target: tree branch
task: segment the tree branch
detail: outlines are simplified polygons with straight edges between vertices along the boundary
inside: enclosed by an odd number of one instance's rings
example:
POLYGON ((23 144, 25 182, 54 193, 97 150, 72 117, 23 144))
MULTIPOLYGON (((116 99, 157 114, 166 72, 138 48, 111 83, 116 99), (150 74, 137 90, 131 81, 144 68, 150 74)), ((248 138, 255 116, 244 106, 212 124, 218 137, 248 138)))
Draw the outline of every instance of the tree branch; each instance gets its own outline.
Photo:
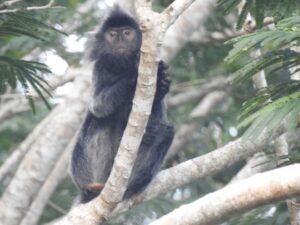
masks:
POLYGON ((7 1, 1 4, 0 5, 0 9, 13 6, 15 4, 21 1, 24 1, 22 0, 9 0, 11 1, 7 1))
POLYGON ((169 224, 184 225, 188 224, 191 225, 209 225, 219 223, 225 221, 233 215, 248 211, 253 208, 295 196, 300 194, 300 177, 298 172, 300 169, 300 164, 293 165, 256 175, 252 177, 226 187, 213 193, 207 195, 189 204, 184 205, 150 224, 151 225, 171 225, 169 224))
POLYGON ((55 0, 50 0, 49 3, 43 6, 34 6, 22 8, 10 9, 0 10, 0 14, 10 13, 14 13, 22 11, 31 11, 42 10, 52 8, 52 9, 55 8, 65 8, 62 6, 53 6, 55 1, 55 0))
POLYGON ((21 220, 36 194, 39 190, 54 166, 57 159, 61 156, 62 152, 61 149, 64 149, 67 145, 77 129, 81 121, 80 119, 84 116, 86 107, 86 101, 88 92, 86 90, 89 83, 85 81, 86 77, 84 75, 76 78, 73 92, 70 93, 65 100, 52 111, 50 116, 54 115, 51 122, 54 126, 49 126, 46 134, 40 137, 31 147, 28 153, 20 164, 16 174, 4 193, 0 201, 0 208, 2 209, 0 212, 0 223, 7 225, 19 225, 21 220))
POLYGON ((210 79, 202 85, 199 87, 191 89, 186 91, 169 97, 167 101, 168 106, 171 107, 176 107, 192 100, 200 98, 213 90, 220 89, 224 89, 228 84, 226 78, 222 76, 221 76, 210 79))
POLYGON ((144 192, 123 203, 114 211, 114 215, 127 210, 133 206, 140 203, 154 198, 161 194, 163 194, 196 180, 215 174, 228 168, 236 163, 249 157, 255 153, 261 151, 263 147, 269 144, 269 141, 281 135, 285 131, 285 127, 281 127, 271 135, 266 133, 261 135, 254 143, 250 141, 244 141, 240 138, 225 145, 224 146, 206 154, 186 161, 168 169, 161 171, 154 179, 144 192))
POLYGON ((163 26, 165 30, 167 30, 169 26, 173 24, 179 16, 180 15, 195 1, 193 0, 175 0, 177 1, 173 1, 161 14, 163 23, 165 26, 163 26))
POLYGON ((4 183, 9 183, 9 182, 15 173, 20 163, 23 159, 26 154, 29 150, 32 145, 36 140, 38 136, 42 136, 43 135, 43 131, 46 131, 46 128, 52 120, 54 118, 51 116, 47 116, 43 121, 39 123, 39 125, 35 127, 35 128, 26 138, 19 146, 18 148, 14 150, 12 154, 5 161, 0 168, 0 182, 6 184, 4 183))
POLYGON ((208 112, 210 112, 212 108, 220 102, 225 98, 227 97, 228 93, 224 91, 216 90, 206 95, 198 105, 193 109, 189 115, 190 118, 193 118, 202 117, 208 114, 208 112))
POLYGON ((71 153, 74 148, 75 143, 77 139, 77 134, 75 134, 62 155, 58 161, 57 162, 54 168, 43 185, 39 191, 39 192, 30 206, 30 207, 23 219, 20 225, 35 225, 38 223, 39 219, 42 214, 44 209, 47 204, 48 201, 58 185, 66 178, 68 169, 68 163, 70 156, 71 153))
POLYGON ((208 32, 206 28, 205 23, 211 14, 214 9, 216 4, 216 0, 206 0, 204 1, 196 1, 187 8, 180 16, 172 26, 167 30, 166 35, 163 42, 163 47, 161 53, 161 58, 166 61, 169 62, 189 40, 190 36, 197 31, 201 32, 202 37, 208 32))

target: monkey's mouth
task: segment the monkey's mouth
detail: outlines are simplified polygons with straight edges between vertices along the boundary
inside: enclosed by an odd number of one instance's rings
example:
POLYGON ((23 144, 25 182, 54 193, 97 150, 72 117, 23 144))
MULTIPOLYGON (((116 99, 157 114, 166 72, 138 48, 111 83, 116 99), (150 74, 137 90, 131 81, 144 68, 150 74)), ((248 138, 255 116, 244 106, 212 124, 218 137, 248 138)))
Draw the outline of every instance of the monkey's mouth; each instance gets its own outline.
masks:
POLYGON ((117 49, 118 51, 127 50, 127 48, 125 47, 118 47, 117 49))
POLYGON ((123 53, 128 53, 129 49, 125 47, 120 47, 116 49, 116 52, 118 53, 125 54, 123 53))

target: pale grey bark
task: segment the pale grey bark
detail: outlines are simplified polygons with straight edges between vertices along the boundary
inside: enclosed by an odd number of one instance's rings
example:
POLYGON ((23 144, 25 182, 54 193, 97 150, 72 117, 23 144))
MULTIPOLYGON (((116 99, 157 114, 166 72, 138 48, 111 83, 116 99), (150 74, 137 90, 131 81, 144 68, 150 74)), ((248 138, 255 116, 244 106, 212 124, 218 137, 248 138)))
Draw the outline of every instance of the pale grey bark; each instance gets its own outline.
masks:
POLYGON ((300 164, 297 164, 255 175, 252 177, 228 186, 213 193, 211 193, 189 204, 181 206, 170 213, 151 223, 150 225, 187 225, 211 225, 226 221, 228 219, 233 215, 242 213, 259 206, 279 201, 283 199, 289 198, 300 194, 300 176, 298 172, 300 169, 300 164))
POLYGON ((227 93, 225 91, 221 91, 215 90, 217 91, 213 91, 207 94, 199 103, 191 112, 189 116, 191 118, 193 118, 202 117, 206 115, 219 103, 227 96, 227 93))
POLYGON ((189 40, 189 38, 195 30, 199 30, 206 34, 207 31, 204 25, 211 13, 214 9, 216 5, 216 0, 206 0, 204 1, 195 1, 178 19, 170 28, 167 32, 163 44, 163 48, 161 52, 161 58, 166 61, 170 61, 178 52, 189 40))
POLYGON ((89 81, 88 83, 84 75, 76 78, 73 91, 68 95, 66 99, 51 112, 50 117, 52 117, 51 126, 47 126, 47 132, 35 141, 21 163, 13 179, 4 193, 0 202, 0 223, 7 225, 19 225, 32 201, 36 195, 60 156, 74 134, 80 123, 81 119, 85 113, 85 104, 88 92, 89 81))
POLYGON ((55 2, 54 0, 50 0, 48 3, 42 6, 37 6, 23 7, 19 7, 21 8, 16 7, 13 9, 6 9, 0 10, 0 14, 14 13, 22 11, 35 11, 46 10, 52 8, 63 8, 60 6, 54 6, 54 2, 55 2))
POLYGON ((287 200, 288 211, 289 209, 290 223, 292 225, 300 225, 300 201, 299 197, 294 198, 289 200, 287 200))
POLYGON ((38 124, 35 128, 26 138, 19 146, 18 148, 14 150, 12 154, 5 161, 0 168, 0 181, 6 186, 14 175, 20 163, 23 158, 27 153, 32 145, 40 136, 44 135, 47 130, 45 129, 49 124, 52 121, 53 117, 51 116, 47 116, 43 121, 38 124))
POLYGON ((54 168, 47 178, 47 179, 39 191, 26 214, 22 221, 19 225, 36 225, 46 206, 51 196, 54 192, 57 186, 66 178, 68 171, 68 167, 70 159, 70 155, 74 147, 77 138, 77 134, 75 134, 72 140, 68 145, 64 152, 55 165, 54 168))
POLYGON ((167 103, 169 107, 175 107, 185 103, 193 100, 198 99, 210 92, 217 89, 223 89, 228 85, 227 81, 225 77, 219 76, 221 77, 216 77, 209 80, 202 85, 196 88, 191 89, 181 93, 171 96, 167 99, 167 103))
POLYGON ((195 180, 198 180, 207 176, 211 176, 251 156, 257 152, 261 151, 264 147, 268 145, 271 140, 278 137, 285 131, 285 127, 281 127, 271 135, 266 133, 261 135, 254 143, 250 141, 244 141, 240 138, 225 145, 224 146, 206 154, 186 161, 178 165, 162 171, 158 174, 152 182, 146 189, 144 192, 118 206, 114 213, 114 215, 124 211, 136 204, 152 199, 171 190, 173 190, 179 187, 187 184, 195 180))

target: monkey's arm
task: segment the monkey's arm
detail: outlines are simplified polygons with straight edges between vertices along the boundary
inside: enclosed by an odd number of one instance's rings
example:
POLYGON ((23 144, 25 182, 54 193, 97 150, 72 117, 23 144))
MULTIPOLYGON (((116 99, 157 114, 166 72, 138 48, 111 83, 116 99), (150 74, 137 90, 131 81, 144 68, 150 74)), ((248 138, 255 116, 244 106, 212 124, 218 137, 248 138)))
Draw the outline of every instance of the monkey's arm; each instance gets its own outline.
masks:
POLYGON ((89 106, 89 108, 90 112, 98 118, 102 118, 107 116, 113 113, 121 106, 129 102, 132 98, 134 93, 134 89, 136 84, 136 81, 132 79, 128 79, 128 77, 124 77, 111 85, 102 88, 98 88, 98 90, 95 90, 93 98, 89 106))
POLYGON ((171 79, 168 72, 168 66, 164 61, 160 60, 158 68, 157 79, 157 88, 155 96, 154 102, 158 102, 162 100, 169 91, 170 86, 171 82, 171 79))

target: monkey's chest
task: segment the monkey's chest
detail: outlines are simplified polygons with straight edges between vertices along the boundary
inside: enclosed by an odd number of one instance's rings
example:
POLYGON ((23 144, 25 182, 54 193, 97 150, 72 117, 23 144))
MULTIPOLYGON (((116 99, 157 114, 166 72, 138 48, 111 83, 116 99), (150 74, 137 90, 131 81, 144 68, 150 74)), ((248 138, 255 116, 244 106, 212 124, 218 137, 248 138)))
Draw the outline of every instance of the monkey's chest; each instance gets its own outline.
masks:
POLYGON ((118 148, 126 126, 131 108, 127 107, 124 107, 124 108, 117 112, 112 116, 108 118, 106 118, 102 120, 96 121, 98 122, 97 126, 98 126, 97 130, 99 130, 97 132, 93 132, 94 134, 93 140, 91 144, 96 145, 102 149, 104 150, 99 151, 98 150, 98 154, 102 154, 103 152, 104 151, 109 151, 116 152, 118 148))
POLYGON ((118 117, 112 118, 99 126, 98 132, 94 132, 96 133, 90 142, 88 148, 91 152, 87 155, 91 156, 90 161, 92 165, 93 171, 93 177, 94 181, 99 182, 105 182, 110 172, 114 159, 119 147, 121 139, 123 135, 127 122, 128 116, 124 118, 125 115, 119 115, 118 117))

